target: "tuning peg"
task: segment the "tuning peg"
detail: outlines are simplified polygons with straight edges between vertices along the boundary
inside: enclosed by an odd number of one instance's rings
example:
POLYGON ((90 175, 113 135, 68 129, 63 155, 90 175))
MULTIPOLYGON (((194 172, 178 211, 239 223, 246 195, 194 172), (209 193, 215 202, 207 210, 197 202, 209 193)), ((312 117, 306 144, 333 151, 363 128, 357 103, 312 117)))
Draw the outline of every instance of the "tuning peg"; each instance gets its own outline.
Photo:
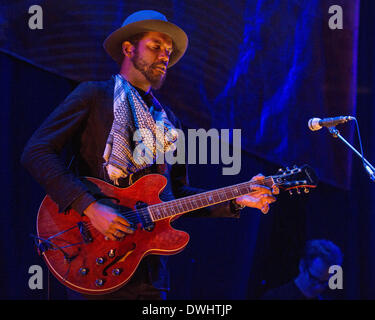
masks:
POLYGON ((304 193, 307 193, 305 194, 309 193, 309 189, 305 187, 304 189, 304 193))
POLYGON ((291 190, 289 190, 289 194, 292 196, 293 195, 293 191, 291 190))
POLYGON ((301 194, 301 192, 299 188, 296 188, 298 194, 301 194))
POLYGON ((294 173, 302 172, 301 171, 301 169, 296 165, 294 165, 292 171, 294 173))

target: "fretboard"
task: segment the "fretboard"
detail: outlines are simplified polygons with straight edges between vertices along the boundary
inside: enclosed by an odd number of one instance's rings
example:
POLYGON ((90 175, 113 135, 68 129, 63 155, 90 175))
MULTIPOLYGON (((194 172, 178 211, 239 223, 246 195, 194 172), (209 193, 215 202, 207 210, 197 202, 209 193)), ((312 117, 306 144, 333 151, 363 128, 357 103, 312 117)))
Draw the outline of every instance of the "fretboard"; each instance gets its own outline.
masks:
POLYGON ((161 220, 170 217, 196 210, 216 204, 234 199, 241 196, 248 194, 254 191, 253 189, 254 185, 264 185, 271 188, 274 183, 273 177, 267 177, 262 180, 252 181, 239 184, 205 192, 190 196, 154 205, 148 206, 149 213, 153 221, 161 220))

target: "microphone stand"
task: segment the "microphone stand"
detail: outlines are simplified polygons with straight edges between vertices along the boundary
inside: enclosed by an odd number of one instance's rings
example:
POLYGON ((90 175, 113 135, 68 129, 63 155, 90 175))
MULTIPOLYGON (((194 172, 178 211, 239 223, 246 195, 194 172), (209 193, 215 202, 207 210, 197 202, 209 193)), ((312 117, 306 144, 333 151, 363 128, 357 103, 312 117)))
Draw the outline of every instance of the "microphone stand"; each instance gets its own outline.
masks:
POLYGON ((371 180, 374 182, 375 182, 375 169, 352 145, 346 140, 341 136, 339 130, 335 127, 328 127, 329 132, 331 133, 334 138, 338 138, 341 140, 355 152, 362 160, 365 168, 369 175, 371 180))

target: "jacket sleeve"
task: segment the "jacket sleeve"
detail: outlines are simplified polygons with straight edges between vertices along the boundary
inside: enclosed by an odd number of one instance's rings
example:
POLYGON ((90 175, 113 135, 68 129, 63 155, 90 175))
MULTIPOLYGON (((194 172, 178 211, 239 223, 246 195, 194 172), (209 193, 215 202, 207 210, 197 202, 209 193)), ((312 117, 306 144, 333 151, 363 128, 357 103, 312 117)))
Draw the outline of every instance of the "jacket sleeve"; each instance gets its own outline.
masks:
POLYGON ((21 163, 29 172, 38 183, 44 188, 47 193, 57 204, 59 208, 59 213, 65 211, 71 207, 81 214, 86 207, 91 203, 96 200, 85 185, 68 168, 61 156, 61 151, 66 144, 73 139, 80 139, 77 135, 79 131, 85 124, 89 115, 93 92, 93 85, 89 82, 85 82, 78 85, 66 98, 47 118, 35 132, 27 143, 21 157, 21 163))

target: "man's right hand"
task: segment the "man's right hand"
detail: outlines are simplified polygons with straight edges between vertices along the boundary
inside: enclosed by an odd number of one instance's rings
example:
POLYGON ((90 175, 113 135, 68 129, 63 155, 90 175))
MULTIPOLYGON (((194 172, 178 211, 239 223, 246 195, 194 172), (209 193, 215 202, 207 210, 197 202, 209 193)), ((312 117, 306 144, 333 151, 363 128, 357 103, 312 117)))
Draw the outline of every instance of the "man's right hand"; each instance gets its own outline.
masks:
POLYGON ((89 218, 93 226, 106 237, 111 240, 120 240, 124 238, 126 234, 131 234, 135 232, 130 226, 129 222, 124 218, 119 215, 116 210, 111 207, 97 202, 93 202, 84 210, 84 214, 89 218))

